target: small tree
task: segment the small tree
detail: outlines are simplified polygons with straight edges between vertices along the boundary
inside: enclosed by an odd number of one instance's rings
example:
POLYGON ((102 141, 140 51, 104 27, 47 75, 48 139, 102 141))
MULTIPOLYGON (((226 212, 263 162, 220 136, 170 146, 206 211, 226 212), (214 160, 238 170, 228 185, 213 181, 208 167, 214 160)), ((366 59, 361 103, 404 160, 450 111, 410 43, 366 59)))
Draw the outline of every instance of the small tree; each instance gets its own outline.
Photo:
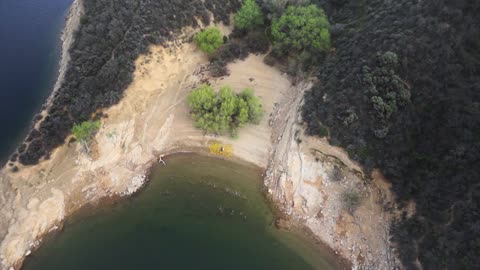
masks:
POLYGON ((74 136, 84 147, 88 154, 90 151, 88 145, 93 138, 95 134, 98 130, 99 129, 101 124, 99 120, 95 121, 87 121, 83 122, 80 124, 75 124, 72 129, 72 132, 74 136))
POLYGON ((255 0, 245 0, 241 8, 234 18, 235 27, 242 30, 251 30, 264 24, 264 20, 262 12, 259 6, 255 0))
POLYGON ((299 51, 320 52, 325 51, 330 48, 330 43, 329 22, 323 10, 314 5, 310 5, 305 7, 293 6, 289 6, 283 15, 278 19, 274 19, 272 23, 272 35, 274 42, 275 48, 284 51, 289 51, 294 50, 299 51))
POLYGON ((195 40, 195 41, 201 50, 209 54, 213 54, 222 44, 223 43, 223 39, 220 31, 216 28, 207 28, 196 35, 195 40))

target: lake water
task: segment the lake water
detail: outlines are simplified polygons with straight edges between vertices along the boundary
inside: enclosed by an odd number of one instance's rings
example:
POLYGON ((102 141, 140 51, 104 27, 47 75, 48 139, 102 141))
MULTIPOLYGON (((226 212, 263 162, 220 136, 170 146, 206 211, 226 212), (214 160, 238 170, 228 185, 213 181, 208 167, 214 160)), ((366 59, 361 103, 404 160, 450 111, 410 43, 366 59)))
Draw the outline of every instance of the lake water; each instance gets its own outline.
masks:
POLYGON ((50 237, 43 246, 29 257, 24 266, 25 270, 79 269, 83 270, 110 269, 114 270, 129 269, 227 269, 232 270, 239 269, 290 269, 298 270, 307 269, 334 269, 312 243, 305 242, 292 233, 277 230, 273 224, 274 218, 270 209, 260 191, 261 177, 258 169, 204 156, 185 154, 172 156, 167 159, 167 166, 158 166, 152 170, 151 181, 143 191, 136 195, 111 206, 92 208, 67 221, 63 232, 50 237))
POLYGON ((38 112, 52 89, 57 74, 58 58, 61 47, 59 40, 60 34, 64 24, 64 19, 72 0, 0 0, 0 122, 2 126, 0 134, 0 164, 8 157, 23 138, 28 129, 34 114, 38 112))

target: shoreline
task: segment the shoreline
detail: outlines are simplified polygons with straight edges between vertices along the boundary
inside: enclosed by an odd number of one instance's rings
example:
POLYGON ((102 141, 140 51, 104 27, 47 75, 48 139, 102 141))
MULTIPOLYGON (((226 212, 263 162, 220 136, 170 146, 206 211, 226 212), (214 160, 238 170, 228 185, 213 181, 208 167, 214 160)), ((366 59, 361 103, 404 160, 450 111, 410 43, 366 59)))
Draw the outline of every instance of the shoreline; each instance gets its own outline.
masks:
POLYGON ((48 110, 55 99, 58 91, 64 82, 65 78, 65 75, 70 64, 70 53, 69 51, 75 41, 75 32, 79 29, 81 17, 84 11, 83 6, 83 0, 73 0, 65 16, 62 30, 59 36, 59 41, 61 44, 57 66, 55 72, 56 76, 52 76, 52 81, 51 90, 45 101, 40 106, 39 111, 34 114, 30 124, 25 129, 24 134, 22 134, 22 138, 19 138, 18 145, 12 149, 12 153, 6 155, 4 167, 8 165, 13 166, 21 165, 16 162, 12 164, 11 158, 18 155, 17 148, 23 144, 29 144, 27 141, 27 137, 33 130, 37 129, 48 114, 48 110))
MULTIPOLYGON (((274 218, 275 223, 272 229, 276 232, 285 232, 290 235, 281 241, 292 241, 291 237, 294 238, 292 243, 296 245, 301 244, 303 250, 297 250, 292 246, 292 250, 300 252, 305 251, 304 248, 308 248, 310 252, 318 251, 325 260, 336 269, 340 270, 347 269, 351 269, 352 265, 347 259, 336 253, 330 246, 314 235, 312 231, 307 226, 291 220, 286 213, 282 212, 278 205, 272 200, 265 188, 264 179, 266 168, 260 167, 253 163, 236 156, 226 157, 209 153, 208 149, 200 148, 190 148, 187 147, 170 150, 163 157, 168 167, 168 159, 173 156, 180 155, 186 155, 197 156, 200 158, 204 156, 227 161, 236 165, 245 166, 257 171, 260 180, 257 187, 274 218), (278 225, 278 221, 286 221, 287 226, 282 225, 278 225)), ((31 254, 35 253, 37 249, 47 241, 51 240, 58 234, 64 233, 66 223, 73 219, 74 220, 79 216, 86 215, 87 217, 97 210, 130 200, 134 200, 137 196, 141 196, 143 191, 151 183, 150 172, 155 166, 163 166, 153 158, 150 163, 150 167, 146 171, 146 178, 142 185, 133 193, 124 195, 116 194, 106 197, 99 198, 96 200, 87 202, 86 204, 77 209, 72 209, 65 214, 65 219, 56 224, 56 229, 48 232, 39 238, 40 244, 31 250, 31 254)))
POLYGON ((27 137, 40 123, 42 119, 46 116, 48 108, 53 101, 56 93, 63 83, 65 78, 65 74, 70 63, 70 55, 69 50, 74 42, 74 35, 80 24, 80 18, 83 13, 82 0, 73 0, 72 4, 67 9, 62 23, 58 26, 60 28, 56 37, 58 44, 57 57, 55 60, 55 66, 52 70, 51 76, 48 80, 48 86, 46 87, 47 95, 45 101, 38 105, 38 111, 33 112, 31 120, 22 130, 20 135, 15 140, 17 141, 16 145, 12 146, 10 151, 5 153, 4 159, 0 160, 0 165, 7 166, 11 160, 10 160, 17 152, 17 148, 23 143, 25 143, 27 137), (41 118, 36 118, 41 115, 41 118))
MULTIPOLYGON (((288 77, 277 69, 263 64, 263 55, 250 55, 247 59, 230 64, 231 76, 211 79, 205 72, 207 58, 191 44, 182 44, 180 36, 170 47, 152 46, 149 53, 137 58, 133 81, 125 91, 125 95, 118 104, 104 110, 107 118, 102 119, 102 127, 96 136, 93 156, 87 156, 79 152, 77 145, 64 144, 53 152, 51 158, 37 165, 23 168, 14 174, 1 170, 0 175, 11 186, 12 194, 18 194, 10 199, 6 209, 7 231, 0 248, 2 264, 6 267, 14 265, 17 270, 27 255, 39 246, 44 235, 58 228, 69 215, 89 203, 116 196, 123 198, 137 193, 147 181, 148 172, 158 156, 187 151, 191 149, 203 149, 208 153, 208 145, 214 141, 232 145, 234 149, 233 160, 253 164, 265 170, 262 185, 273 205, 293 222, 307 226, 316 238, 320 240, 338 256, 359 265, 356 259, 358 250, 362 251, 364 247, 350 251, 350 244, 362 239, 363 233, 351 229, 353 234, 348 236, 326 235, 322 231, 334 232, 337 228, 336 219, 346 217, 333 205, 324 224, 310 223, 319 221, 317 212, 325 203, 327 190, 322 190, 323 176, 312 173, 296 175, 295 170, 305 170, 301 164, 311 157, 309 147, 318 147, 325 143, 312 139, 311 143, 302 137, 304 149, 300 149, 297 136, 302 127, 297 124, 298 109, 303 99, 303 94, 310 86, 309 82, 292 85, 288 77), (258 126, 247 126, 239 131, 239 139, 207 135, 193 127, 185 101, 188 92, 206 80, 215 87, 228 84, 237 90, 249 87, 254 89, 261 98, 266 111, 264 119, 258 126), (288 160, 294 156, 300 156, 300 163, 288 160), (338 237, 346 239, 338 242, 338 237), (293 184, 298 186, 292 189, 293 184)), ((327 163, 318 163, 310 169, 324 172, 323 166, 332 167, 327 163)), ((355 166, 342 156, 344 167, 355 166)), ((186 37, 196 30, 186 29, 186 37)), ((338 156, 340 151, 329 153, 338 156)))
POLYGON ((75 42, 74 35, 80 25, 80 20, 83 13, 83 0, 73 0, 71 5, 65 18, 65 25, 62 32, 60 39, 62 43, 62 47, 60 59, 58 69, 58 75, 57 79, 54 84, 52 92, 45 103, 46 106, 51 103, 57 91, 61 86, 65 78, 65 74, 70 63, 70 55, 69 51, 73 43, 75 42))

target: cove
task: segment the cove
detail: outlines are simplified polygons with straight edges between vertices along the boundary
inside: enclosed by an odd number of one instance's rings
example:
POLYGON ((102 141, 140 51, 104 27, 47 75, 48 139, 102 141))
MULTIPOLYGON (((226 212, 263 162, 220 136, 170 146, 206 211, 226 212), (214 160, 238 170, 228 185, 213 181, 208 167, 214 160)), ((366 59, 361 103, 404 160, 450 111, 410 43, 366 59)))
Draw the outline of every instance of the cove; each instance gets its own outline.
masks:
POLYGON ((309 243, 302 240, 290 232, 277 230, 274 225, 274 217, 269 206, 261 192, 261 171, 257 168, 220 159, 192 154, 178 154, 166 158, 167 166, 155 166, 151 172, 149 184, 140 192, 132 197, 108 206, 86 208, 66 222, 63 231, 47 237, 46 242, 26 260, 23 270, 77 269, 220 269, 320 269, 324 270, 336 269, 333 264, 309 243))

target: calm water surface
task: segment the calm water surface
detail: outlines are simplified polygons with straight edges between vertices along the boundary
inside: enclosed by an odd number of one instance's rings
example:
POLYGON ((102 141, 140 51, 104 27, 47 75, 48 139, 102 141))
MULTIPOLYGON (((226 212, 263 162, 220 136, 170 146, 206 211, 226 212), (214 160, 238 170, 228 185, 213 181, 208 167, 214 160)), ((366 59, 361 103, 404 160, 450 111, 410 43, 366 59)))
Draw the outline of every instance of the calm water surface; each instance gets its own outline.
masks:
POLYGON ((61 47, 59 37, 64 24, 64 19, 72 0, 0 0, 0 121, 2 125, 0 136, 0 164, 10 155, 27 131, 34 114, 39 111, 42 104, 52 89, 57 73, 58 58, 61 47))
POLYGON ((33 253, 26 262, 24 269, 29 270, 74 269, 110 269, 114 270, 127 269, 263 269, 323 269, 334 269, 310 243, 302 242, 292 234, 276 230, 272 224, 273 216, 260 191, 260 174, 258 170, 222 160, 195 155, 174 155, 167 160, 168 166, 159 166, 152 171, 152 181, 140 194, 115 205, 87 211, 68 221, 63 232, 51 237, 38 251, 33 253))

